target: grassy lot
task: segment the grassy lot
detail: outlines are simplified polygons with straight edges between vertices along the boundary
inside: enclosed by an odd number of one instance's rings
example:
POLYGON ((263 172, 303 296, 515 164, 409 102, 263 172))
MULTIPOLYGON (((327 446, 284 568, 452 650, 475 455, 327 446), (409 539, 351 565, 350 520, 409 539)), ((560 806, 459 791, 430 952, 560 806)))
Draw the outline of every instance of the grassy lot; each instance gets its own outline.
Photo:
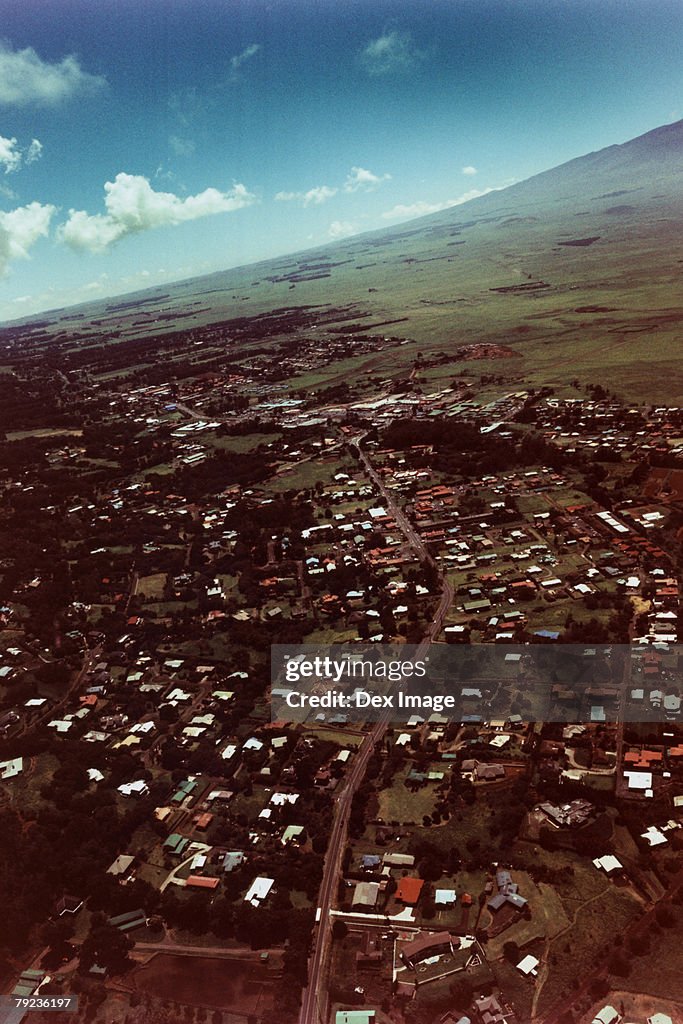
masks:
POLYGON ((319 728, 310 729, 306 728, 306 737, 313 737, 338 744, 342 747, 347 747, 354 748, 359 746, 362 740, 362 735, 356 732, 346 731, 339 729, 329 728, 331 729, 319 728))
MULTIPOLYGON (((567 922, 551 938, 549 948, 548 973, 539 997, 538 1008, 541 1013, 573 986, 574 980, 591 969, 599 956, 640 912, 640 904, 628 891, 620 889, 595 870, 591 863, 565 851, 549 855, 544 851, 539 851, 539 860, 554 864, 556 870, 569 864, 575 873, 567 878, 560 873, 552 887, 561 901, 564 917, 567 922)), ((549 921, 553 920, 551 903, 546 903, 545 910, 549 921)), ((549 896, 545 890, 544 901, 549 896)))
MULTIPOLYGON (((502 959, 491 964, 498 985, 505 996, 506 1001, 513 1007, 516 1013, 516 1019, 521 1022, 530 1021, 534 988, 534 980, 523 977, 509 961, 502 959)), ((535 944, 534 948, 527 950, 540 958, 541 944, 535 944)), ((490 957, 489 946, 486 953, 490 957)))
POLYGON ((387 822, 396 821, 400 823, 415 822, 421 822, 424 815, 429 815, 433 811, 437 795, 436 791, 439 783, 431 782, 414 792, 406 786, 405 781, 410 770, 410 764, 394 777, 391 787, 383 790, 378 794, 379 802, 379 815, 387 822))
POLYGON ((354 627, 349 628, 341 628, 337 630, 332 628, 320 628, 313 631, 306 637, 306 643, 311 644, 319 644, 323 645, 342 644, 346 642, 353 641, 358 637, 358 630, 354 627))
POLYGON ((241 454, 253 451, 261 444, 268 444, 280 436, 276 433, 253 433, 253 434, 230 436, 225 436, 205 435, 208 442, 215 449, 241 454))
POLYGON ((480 848, 485 849, 491 845, 492 838, 489 826, 494 812, 484 797, 480 795, 475 804, 457 811, 452 815, 448 822, 442 825, 416 828, 414 833, 416 838, 430 842, 445 854, 454 846, 459 850, 462 857, 467 860, 467 843, 477 841, 480 848))
POLYGON ((680 964, 680 954, 673 951, 679 951, 683 945, 683 917, 680 907, 674 907, 675 922, 674 927, 650 932, 650 953, 643 956, 634 956, 630 958, 631 972, 628 978, 624 980, 620 979, 619 984, 626 990, 654 995, 662 995, 683 1002, 683 975, 680 964))
MULTIPOLYGON (((324 465, 317 459, 311 459, 290 465, 284 464, 283 471, 270 478, 267 483, 269 490, 276 491, 312 489, 318 481, 327 479, 331 472, 331 467, 324 465)), ((339 468, 335 467, 333 472, 338 472, 339 468)))
POLYGON ((62 428, 38 428, 30 430, 8 431, 5 438, 8 442, 26 439, 26 438, 67 437, 82 437, 83 433, 83 429, 60 427, 62 428))
POLYGON ((255 785, 251 795, 247 796, 243 793, 236 794, 230 804, 231 815, 235 818, 244 813, 250 823, 256 819, 261 810, 269 805, 270 793, 266 793, 264 787, 255 785))
POLYGON ((147 576, 141 577, 139 581, 138 592, 144 595, 148 598, 156 599, 160 599, 163 594, 166 578, 166 573, 161 572, 147 576))
POLYGON ((30 818, 37 814, 46 804, 40 794, 42 787, 49 783, 60 763, 54 755, 45 753, 30 759, 24 773, 5 783, 4 788, 10 805, 15 809, 25 818, 30 818))

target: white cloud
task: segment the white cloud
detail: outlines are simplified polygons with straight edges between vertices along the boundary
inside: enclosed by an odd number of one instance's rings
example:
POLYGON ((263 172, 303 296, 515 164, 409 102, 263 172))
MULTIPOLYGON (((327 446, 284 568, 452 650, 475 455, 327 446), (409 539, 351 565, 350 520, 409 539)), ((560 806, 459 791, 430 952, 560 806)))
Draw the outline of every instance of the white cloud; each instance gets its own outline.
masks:
POLYGON ((332 198, 340 192, 351 193, 358 191, 370 191, 392 177, 388 174, 377 175, 370 171, 358 166, 353 166, 341 188, 334 186, 323 185, 314 187, 305 192, 295 191, 279 191, 274 198, 278 201, 298 201, 305 207, 322 204, 332 198))
POLYGON ((373 189, 383 182, 391 179, 391 174, 386 174, 379 176, 368 170, 358 166, 354 166, 347 177, 344 186, 344 192, 354 192, 360 190, 368 191, 373 189))
POLYGON ((34 138, 30 144, 26 151, 25 158, 27 164, 31 164, 42 157, 43 145, 39 140, 34 138))
POLYGON ((85 72, 81 67, 77 58, 71 54, 58 62, 50 63, 42 60, 33 48, 14 51, 7 42, 0 42, 0 105, 20 105, 30 103, 53 105, 67 99, 82 91, 98 88, 105 84, 105 79, 85 72))
POLYGON ((47 236, 51 219, 56 211, 55 206, 34 202, 7 212, 0 212, 0 275, 5 274, 11 261, 20 258, 28 258, 29 251, 39 238, 47 236))
POLYGON ((126 236, 159 227, 171 226, 210 215, 237 210, 255 202, 255 197, 241 184, 237 184, 228 192, 224 193, 214 188, 208 188, 199 194, 182 199, 172 193, 154 191, 146 177, 120 172, 113 182, 105 182, 105 214, 91 215, 84 211, 70 210, 68 220, 59 229, 59 238, 74 249, 103 252, 113 243, 126 236))
POLYGON ((21 165, 22 161, 22 153, 17 146, 17 138, 6 138, 0 135, 0 166, 2 166, 6 174, 17 171, 21 165))
POLYGON ((230 60, 231 71, 235 74, 243 64, 249 60, 261 50, 261 45, 256 43, 252 43, 245 48, 242 52, 234 56, 230 60))
POLYGON ((473 176, 478 173, 477 168, 471 165, 467 165, 462 167, 462 174, 468 176, 473 176))
POLYGON ((382 214, 383 218, 389 220, 414 218, 444 210, 464 203, 499 189, 493 188, 480 189, 472 189, 457 198, 438 202, 417 201, 411 204, 399 204, 382 214))
POLYGON ((331 239, 338 240, 353 234, 358 230, 355 225, 347 221, 342 221, 336 220, 331 223, 328 230, 328 234, 331 239))
POLYGON ((300 201, 304 207, 312 205, 320 205, 336 195, 338 191, 337 187, 332 187, 325 185, 313 187, 306 192, 288 192, 284 191, 278 192, 275 196, 275 200, 280 201, 300 201))
POLYGON ((409 33, 394 29, 385 31, 382 35, 368 43, 360 53, 361 62, 370 75, 379 76, 408 70, 422 59, 423 55, 415 46, 409 33))
POLYGON ((4 167, 5 174, 18 171, 24 162, 29 165, 39 159, 42 154, 43 147, 39 140, 33 139, 27 148, 23 149, 19 146, 16 138, 6 138, 0 135, 0 167, 4 167))

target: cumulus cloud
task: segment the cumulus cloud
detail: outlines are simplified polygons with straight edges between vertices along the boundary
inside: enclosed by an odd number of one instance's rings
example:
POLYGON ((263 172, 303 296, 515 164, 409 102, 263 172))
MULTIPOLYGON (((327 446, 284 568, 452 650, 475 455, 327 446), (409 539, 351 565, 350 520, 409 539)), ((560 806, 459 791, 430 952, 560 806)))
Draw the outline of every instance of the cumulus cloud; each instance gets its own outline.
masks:
POLYGON ((468 176, 473 176, 478 173, 477 168, 471 165, 467 165, 462 167, 462 174, 468 176))
POLYGON ((306 192, 290 192, 284 191, 278 192, 275 196, 276 201, 300 201, 304 207, 312 205, 319 205, 327 201, 338 193, 338 188, 325 185, 313 187, 306 192))
POLYGON ((248 61, 258 53, 261 49, 261 44, 253 43, 247 46, 242 52, 234 56, 230 60, 230 65, 232 74, 235 75, 243 64, 248 61))
POLYGON ((31 103, 46 105, 54 105, 86 90, 93 91, 106 83, 104 78, 90 74, 82 69, 77 58, 71 55, 53 63, 43 61, 33 48, 14 50, 7 42, 0 42, 0 105, 21 105, 31 103))
POLYGON ((413 218, 441 211, 464 203, 499 189, 493 188, 480 189, 472 189, 457 198, 438 202, 417 201, 411 204, 399 204, 382 214, 383 218, 388 220, 413 218))
POLYGON ((28 258, 29 251, 39 238, 47 236, 51 219, 56 211, 55 206, 33 202, 8 212, 0 212, 0 275, 5 275, 11 261, 20 258, 28 258))
POLYGON ((385 31, 382 35, 368 43, 360 53, 361 62, 369 75, 378 76, 407 71, 422 59, 423 55, 415 46, 410 34, 395 29, 385 31))
POLYGON ((164 226, 174 226, 184 222, 215 214, 237 210, 253 203, 256 198, 241 184, 237 184, 228 192, 221 192, 214 188, 208 188, 199 194, 182 199, 172 193, 154 191, 146 177, 122 172, 117 175, 114 181, 104 183, 106 213, 91 215, 84 211, 70 209, 68 220, 59 229, 59 239, 75 249, 102 253, 112 244, 125 236, 164 226))
POLYGON ((329 225, 328 234, 331 239, 336 240, 344 238, 357 232, 356 226, 350 222, 335 220, 329 225))
POLYGON ((343 186, 345 192, 354 192, 360 190, 368 191, 374 189, 383 182, 391 179, 391 174, 386 174, 379 176, 368 170, 357 166, 353 166, 343 186))

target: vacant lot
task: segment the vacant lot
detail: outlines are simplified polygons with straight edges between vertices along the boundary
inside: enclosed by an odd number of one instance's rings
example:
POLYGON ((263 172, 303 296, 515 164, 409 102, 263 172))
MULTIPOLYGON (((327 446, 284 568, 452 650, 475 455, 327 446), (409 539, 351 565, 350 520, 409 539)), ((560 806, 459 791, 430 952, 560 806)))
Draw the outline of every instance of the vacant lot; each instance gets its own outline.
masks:
POLYGON ((172 954, 159 954, 131 974, 131 982, 138 991, 171 1001, 191 1005, 215 1007, 270 1020, 274 1011, 273 982, 267 977, 265 965, 257 961, 248 962, 207 957, 183 956, 172 954))
POLYGON ((434 809, 439 782, 430 782, 415 790, 411 787, 406 786, 406 778, 411 766, 396 775, 390 788, 380 791, 378 795, 379 803, 379 815, 386 822, 396 821, 401 824, 410 822, 421 823, 423 816, 431 814, 434 809))

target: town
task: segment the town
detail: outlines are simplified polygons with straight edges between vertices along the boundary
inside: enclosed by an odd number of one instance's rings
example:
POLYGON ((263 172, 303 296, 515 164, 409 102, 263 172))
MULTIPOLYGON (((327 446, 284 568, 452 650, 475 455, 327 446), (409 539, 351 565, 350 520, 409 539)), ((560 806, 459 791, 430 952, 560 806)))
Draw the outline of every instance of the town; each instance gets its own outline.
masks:
POLYGON ((683 407, 626 404, 603 385, 574 382, 556 390, 469 370, 420 354, 409 337, 343 333, 348 309, 292 310, 101 347, 96 333, 76 340, 36 328, 3 328, 3 524, 0 536, 0 860, 6 894, 0 971, 14 996, 78 993, 83 1020, 400 1024, 609 1024, 679 1020, 683 992, 673 950, 683 935, 683 728, 678 630, 683 512, 683 407), (457 655, 462 671, 447 680, 457 704, 396 700, 410 711, 399 723, 387 711, 363 718, 363 702, 309 700, 301 717, 273 716, 271 703, 287 684, 271 684, 270 649, 303 645, 407 645, 457 655), (380 349, 402 354, 394 376, 335 370, 380 349), (562 670, 544 669, 544 654, 571 644, 581 658, 581 698, 562 670), (503 645, 495 673, 486 663, 483 645, 503 645), (542 710, 532 683, 544 682, 542 710))

